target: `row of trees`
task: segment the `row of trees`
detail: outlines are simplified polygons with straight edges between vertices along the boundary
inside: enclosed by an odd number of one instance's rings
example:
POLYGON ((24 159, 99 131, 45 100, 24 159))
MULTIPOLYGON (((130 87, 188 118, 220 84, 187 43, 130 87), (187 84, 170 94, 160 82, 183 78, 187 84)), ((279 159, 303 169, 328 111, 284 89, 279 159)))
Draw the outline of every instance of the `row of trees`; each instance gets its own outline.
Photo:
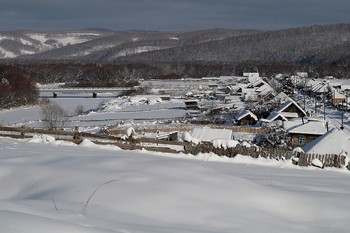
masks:
POLYGON ((20 72, 15 71, 11 71, 11 72, 1 75, 0 80, 0 109, 4 109, 8 108, 21 106, 33 104, 37 102, 38 98, 38 91, 32 79, 28 76, 20 72))
POLYGON ((327 76, 331 75, 337 78, 350 78, 350 69, 336 64, 302 64, 294 62, 267 62, 249 61, 238 63, 196 62, 143 63, 105 63, 101 63, 57 62, 23 62, 0 63, 0 74, 15 69, 20 70, 34 79, 35 81, 43 84, 56 82, 73 83, 79 83, 79 85, 112 85, 121 87, 135 85, 136 80, 149 78, 160 79, 199 78, 209 76, 236 75, 240 75, 244 72, 248 72, 258 70, 261 76, 269 77, 279 73, 288 74, 292 74, 297 70, 303 70, 308 72, 310 77, 314 78, 327 76))

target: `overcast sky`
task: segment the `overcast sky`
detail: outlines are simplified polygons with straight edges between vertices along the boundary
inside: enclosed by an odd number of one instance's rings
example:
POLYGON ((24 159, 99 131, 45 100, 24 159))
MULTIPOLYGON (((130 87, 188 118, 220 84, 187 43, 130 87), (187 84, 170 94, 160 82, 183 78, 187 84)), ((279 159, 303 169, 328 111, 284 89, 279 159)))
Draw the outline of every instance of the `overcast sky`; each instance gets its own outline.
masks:
POLYGON ((14 30, 23 29, 46 30, 71 29, 94 28, 105 28, 115 30, 158 30, 162 31, 195 30, 214 28, 234 28, 275 29, 316 24, 350 23, 350 0, 0 0, 0 30, 14 30))

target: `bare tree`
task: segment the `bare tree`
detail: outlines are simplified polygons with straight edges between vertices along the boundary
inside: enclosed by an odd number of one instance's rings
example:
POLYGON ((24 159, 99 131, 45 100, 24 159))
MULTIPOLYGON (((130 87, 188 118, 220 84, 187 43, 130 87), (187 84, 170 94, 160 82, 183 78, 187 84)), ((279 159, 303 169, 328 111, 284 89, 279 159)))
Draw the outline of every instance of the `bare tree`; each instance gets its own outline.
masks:
POLYGON ((84 113, 84 109, 83 105, 78 105, 75 109, 75 115, 80 116, 78 115, 83 115, 84 113))
POLYGON ((57 130, 62 129, 67 122, 69 118, 68 114, 60 105, 55 102, 51 102, 51 103, 45 105, 41 107, 41 111, 42 121, 45 128, 51 130, 57 130))

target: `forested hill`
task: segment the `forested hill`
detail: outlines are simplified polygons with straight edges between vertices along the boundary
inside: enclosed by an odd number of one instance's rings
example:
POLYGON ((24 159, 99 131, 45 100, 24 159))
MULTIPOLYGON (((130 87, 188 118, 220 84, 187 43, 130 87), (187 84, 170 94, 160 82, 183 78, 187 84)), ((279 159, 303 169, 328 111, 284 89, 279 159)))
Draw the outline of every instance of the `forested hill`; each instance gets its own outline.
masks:
POLYGON ((344 67, 350 67, 350 24, 336 24, 332 25, 320 25, 271 31, 217 29, 200 31, 182 32, 123 31, 119 32, 104 30, 89 30, 73 32, 37 33, 25 31, 19 32, 0 32, 0 57, 19 60, 62 61, 76 61, 110 63, 145 63, 149 64, 156 63, 203 62, 211 62, 228 63, 249 61, 266 62, 296 62, 300 64, 338 64, 344 67))
POLYGON ((314 26, 274 31, 261 32, 253 34, 230 37, 225 39, 196 44, 182 46, 165 50, 155 51, 124 57, 120 57, 119 60, 128 61, 156 61, 160 62, 199 61, 231 62, 254 61, 274 62, 289 61, 296 61, 302 63, 330 63, 347 58, 350 54, 350 24, 343 24, 341 25, 332 25, 314 26))

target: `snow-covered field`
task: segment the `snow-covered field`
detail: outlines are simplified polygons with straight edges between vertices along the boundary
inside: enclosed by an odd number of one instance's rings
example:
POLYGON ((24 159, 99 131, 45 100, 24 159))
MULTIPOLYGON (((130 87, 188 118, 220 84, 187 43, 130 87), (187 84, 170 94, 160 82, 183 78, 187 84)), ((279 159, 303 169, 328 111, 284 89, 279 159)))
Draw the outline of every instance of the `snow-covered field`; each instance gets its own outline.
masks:
POLYGON ((320 170, 316 168, 301 168, 292 166, 289 161, 271 161, 263 159, 254 160, 248 157, 222 158, 208 154, 195 157, 186 155, 171 155, 141 151, 123 151, 115 147, 105 147, 94 145, 86 141, 79 146, 57 141, 48 142, 39 137, 30 141, 0 138, 0 232, 12 233, 25 232, 41 233, 86 232, 206 232, 348 232, 350 215, 350 175, 347 171, 339 169, 320 170), (81 214, 85 204, 91 195, 85 214, 81 214), (100 185, 102 186, 93 194, 100 185))

